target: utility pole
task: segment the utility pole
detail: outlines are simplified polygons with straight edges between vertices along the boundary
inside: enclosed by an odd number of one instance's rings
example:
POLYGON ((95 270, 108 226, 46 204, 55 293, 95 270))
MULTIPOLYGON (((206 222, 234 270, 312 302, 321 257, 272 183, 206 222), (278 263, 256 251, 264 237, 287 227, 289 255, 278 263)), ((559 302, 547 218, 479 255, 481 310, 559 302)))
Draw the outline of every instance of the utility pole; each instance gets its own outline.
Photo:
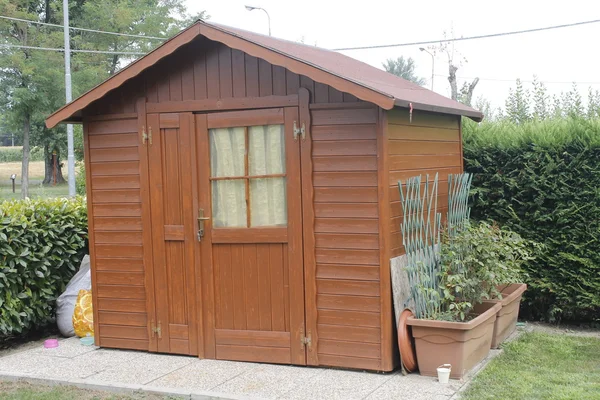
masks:
MULTIPOLYGON (((66 103, 70 103, 72 99, 71 70, 70 65, 70 52, 69 19, 68 0, 63 0, 64 32, 65 73, 66 103)), ((68 180, 69 196, 71 197, 75 196, 75 168, 74 151, 73 128, 72 124, 67 124, 68 156, 68 180)))

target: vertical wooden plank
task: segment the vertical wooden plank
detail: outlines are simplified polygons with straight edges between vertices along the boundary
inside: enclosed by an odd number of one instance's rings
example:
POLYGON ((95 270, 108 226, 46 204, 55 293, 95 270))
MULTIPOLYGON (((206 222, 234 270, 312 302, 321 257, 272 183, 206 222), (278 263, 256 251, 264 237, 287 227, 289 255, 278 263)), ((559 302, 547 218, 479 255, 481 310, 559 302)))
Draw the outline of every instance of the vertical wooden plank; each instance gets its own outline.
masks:
POLYGON ((464 172, 464 164, 463 149, 462 130, 462 125, 461 116, 457 116, 458 120, 459 132, 460 154, 461 156, 461 172, 464 172))
POLYGON ((158 88, 157 77, 154 69, 150 69, 144 76, 145 81, 146 93, 146 101, 152 103, 158 102, 158 88))
POLYGON ((197 100, 203 99, 207 99, 207 85, 206 62, 206 55, 205 51, 196 51, 195 56, 193 70, 194 68, 194 95, 197 100))
MULTIPOLYGON (((169 77, 169 83, 170 101, 182 101, 182 73, 180 68, 173 68, 168 71, 169 77)), ((172 61, 181 62, 181 59, 176 59, 172 61)), ((174 63, 174 65, 179 65, 176 63, 174 63)))
POLYGON ((227 46, 221 46, 219 50, 219 74, 220 94, 220 98, 229 98, 233 97, 232 65, 232 58, 231 49, 227 46))
POLYGON ((394 362, 393 349, 393 332, 395 324, 395 319, 392 307, 392 300, 390 268, 390 222, 389 179, 388 148, 388 132, 387 111, 378 107, 377 136, 378 191, 379 242, 380 262, 380 296, 381 340, 381 365, 383 370, 388 371, 392 370, 394 362))
MULTIPOLYGON (((91 176, 90 150, 89 147, 89 123, 84 118, 83 125, 84 153, 84 160, 86 176, 87 213, 88 217, 88 238, 89 244, 90 266, 92 293, 96 293, 96 295, 92 296, 93 308, 93 313, 94 331, 99 333, 99 326, 97 286, 95 248, 95 240, 93 210, 93 198, 92 194, 93 190, 91 176)), ((94 342, 96 346, 100 346, 100 335, 95 335, 94 342)))
POLYGON ((343 102, 357 102, 358 100, 354 95, 344 92, 343 95, 343 102))
POLYGON ((285 331, 289 332, 291 331, 290 326, 290 301, 289 278, 289 258, 288 256, 289 252, 286 248, 283 253, 283 266, 284 266, 283 270, 284 290, 284 301, 285 323, 285 331))
MULTIPOLYGON (((306 129, 306 139, 301 142, 301 172, 302 202, 301 206, 303 225, 302 223, 304 245, 303 249, 304 259, 304 265, 306 332, 311 335, 312 344, 307 348, 306 363, 310 365, 318 365, 317 350, 318 346, 317 313, 316 297, 317 293, 314 226, 315 222, 314 209, 314 198, 312 156, 311 120, 309 108, 310 93, 304 88, 299 90, 299 116, 306 129)), ((290 257, 290 291, 294 289, 295 281, 292 276, 291 261, 290 257)), ((295 296, 291 295, 291 304, 295 296)))
MULTIPOLYGON (((155 309, 154 277, 153 258, 152 250, 153 246, 152 239, 150 197, 149 164, 147 144, 143 144, 139 139, 138 149, 140 160, 140 165, 139 169, 140 177, 140 191, 142 214, 143 255, 144 273, 145 279, 144 283, 146 295, 147 327, 149 342, 149 351, 157 351, 157 339, 152 333, 151 326, 151 322, 156 320, 155 309)), ((137 100, 138 128, 140 132, 147 129, 145 98, 141 97, 137 100)), ((92 243, 90 238, 90 244, 92 243)))
POLYGON ((193 60, 188 57, 187 56, 184 60, 181 77, 182 81, 182 100, 193 100, 195 97, 194 91, 195 87, 194 74, 194 65, 193 60))
POLYGON ((343 101, 343 93, 332 87, 329 87, 329 102, 334 103, 344 102, 343 101))
POLYGON ((231 268, 232 272, 233 304, 234 329, 239 330, 245 330, 247 325, 246 322, 246 312, 244 290, 244 270, 246 262, 244 258, 244 244, 231 244, 231 268))
POLYGON ((232 279, 233 281, 232 266, 232 245, 228 244, 221 244, 217 246, 219 253, 219 264, 220 275, 221 295, 222 328, 227 329, 234 329, 234 298, 235 294, 232 279))
MULTIPOLYGON (((163 133, 159 126, 159 114, 147 114, 147 119, 148 129, 152 129, 153 137, 153 144, 148 146, 149 174, 152 178, 150 181, 150 196, 152 231, 152 246, 154 265, 154 292, 157 299, 169 299, 167 280, 168 282, 167 268, 165 263, 166 251, 164 237, 164 222, 165 218, 163 210, 163 164, 162 151, 163 133)), ((155 302, 156 316, 156 320, 151 323, 160 323, 162 331, 162 339, 158 339, 157 344, 157 351, 162 352, 169 352, 169 310, 168 301, 163 300, 155 302)))
POLYGON ((314 96, 314 81, 311 79, 301 74, 300 79, 300 87, 305 88, 309 91, 311 96, 314 96))
POLYGON ((198 324, 199 314, 196 307, 197 297, 202 293, 196 290, 196 261, 195 257, 196 239, 196 228, 197 208, 195 204, 196 195, 194 182, 196 165, 195 150, 193 146, 194 126, 194 118, 192 113, 181 113, 180 118, 180 141, 179 145, 181 149, 180 166, 180 172, 182 176, 182 214, 184 226, 183 259, 184 290, 181 294, 185 294, 185 308, 187 312, 186 318, 188 327, 189 354, 198 355, 198 324))
POLYGON ((328 85, 319 82, 315 82, 314 102, 317 103, 328 103, 329 101, 329 89, 328 85))
MULTIPOLYGON (((214 335, 215 325, 215 299, 213 261, 213 252, 211 240, 212 226, 212 221, 208 219, 205 223, 205 236, 200 243, 201 255, 202 259, 201 264, 202 268, 201 272, 202 282, 202 302, 203 330, 202 334, 204 346, 204 357, 209 358, 215 358, 215 339, 214 335)), ((211 205, 209 181, 210 174, 209 161, 209 144, 208 139, 207 114, 195 114, 196 126, 196 138, 198 170, 197 180, 198 198, 198 206, 204 210, 204 216, 212 216, 211 205)))
MULTIPOLYGON (((158 98, 158 102, 166 102, 170 100, 169 76, 167 71, 163 69, 160 69, 157 75, 158 98)), ((155 67, 158 68, 160 67, 155 67)))
POLYGON ((273 94, 278 96, 282 96, 286 95, 286 69, 281 66, 272 65, 273 75, 273 94))
POLYGON ((272 68, 271 64, 266 61, 262 59, 259 59, 259 94, 262 98, 262 96, 269 96, 273 94, 272 68))
POLYGON ((287 95, 297 95, 300 87, 300 79, 298 75, 288 70, 286 70, 286 85, 287 95))
POLYGON ((246 83, 246 97, 259 97, 259 82, 258 63, 258 59, 247 54, 245 55, 246 83))
MULTIPOLYGON (((305 166, 302 162, 299 146, 305 151, 304 147, 310 142, 310 116, 308 116, 308 91, 304 89, 299 89, 299 100, 302 104, 300 113, 297 107, 284 108, 284 117, 286 138, 293 138, 293 121, 298 121, 306 127, 306 138, 295 141, 290 139, 286 140, 286 158, 288 217, 288 236, 287 251, 289 290, 289 308, 291 347, 291 362, 297 364, 307 364, 307 353, 301 343, 302 336, 308 333, 305 324, 305 266, 303 258, 303 239, 300 233, 303 229, 303 225, 308 229, 312 230, 312 223, 303 212, 303 200, 304 192, 303 181, 304 177, 301 173, 305 167, 312 169, 311 164, 305 166)), ((308 195, 312 203, 312 184, 308 184, 311 188, 308 195)), ((316 355, 316 343, 313 341, 314 352, 316 355)), ((308 146, 309 155, 310 159, 310 146, 308 146)))
POLYGON ((215 317, 215 328, 219 329, 223 328, 222 307, 223 287, 220 281, 221 279, 221 273, 220 266, 222 265, 221 258, 221 254, 220 250, 218 246, 214 246, 211 251, 213 252, 212 263, 213 261, 214 275, 215 279, 214 286, 215 317))
POLYGON ((283 253, 284 247, 287 251, 287 246, 283 244, 274 244, 270 246, 270 262, 269 260, 270 269, 271 285, 270 289, 271 293, 272 315, 272 331, 285 331, 285 316, 283 292, 284 292, 283 283, 283 253))
POLYGON ((207 85, 207 97, 210 99, 215 99, 219 98, 220 94, 220 89, 219 85, 220 83, 219 60, 219 55, 218 50, 220 49, 216 46, 209 46, 206 51, 206 63, 207 85))
POLYGON ((196 143, 196 126, 194 114, 186 113, 189 130, 188 146, 190 147, 190 155, 191 159, 189 177, 189 197, 191 200, 190 208, 191 218, 186 228, 186 234, 188 250, 193 258, 193 262, 185 262, 188 269, 188 280, 193 280, 193 287, 188 283, 188 318, 190 321, 189 338, 189 346, 192 354, 197 354, 200 358, 204 358, 203 331, 203 325, 202 300, 204 291, 201 286, 202 282, 201 275, 201 269, 200 244, 197 239, 197 227, 196 223, 198 216, 198 187, 197 183, 198 171, 198 161, 196 143))
POLYGON ((240 50, 236 49, 232 49, 232 68, 233 90, 233 97, 246 97, 246 82, 245 59, 245 53, 240 50))
POLYGON ((271 324, 271 294, 269 289, 270 287, 270 269, 269 244, 257 244, 257 255, 258 277, 259 287, 263 290, 259 290, 259 312, 260 330, 268 331, 272 329, 271 324))
POLYGON ((248 330, 260 330, 259 303, 259 288, 258 275, 257 252, 257 248, 256 244, 249 244, 244 247, 244 276, 245 292, 244 294, 246 306, 246 322, 248 330))

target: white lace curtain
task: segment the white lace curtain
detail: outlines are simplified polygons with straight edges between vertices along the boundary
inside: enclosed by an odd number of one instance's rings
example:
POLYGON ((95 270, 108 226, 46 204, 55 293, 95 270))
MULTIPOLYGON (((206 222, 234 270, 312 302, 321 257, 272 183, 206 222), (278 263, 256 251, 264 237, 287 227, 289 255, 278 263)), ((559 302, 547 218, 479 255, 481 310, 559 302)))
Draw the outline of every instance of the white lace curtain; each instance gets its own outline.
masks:
POLYGON ((212 197, 213 227, 248 227, 248 214, 246 194, 246 185, 249 186, 250 221, 249 226, 283 226, 287 224, 286 180, 284 176, 252 178, 257 176, 285 174, 285 149, 283 125, 248 126, 248 149, 246 149, 246 127, 210 129, 210 154, 211 178, 240 178, 236 179, 220 179, 212 181, 212 197), (248 159, 248 172, 245 166, 246 150, 248 159))

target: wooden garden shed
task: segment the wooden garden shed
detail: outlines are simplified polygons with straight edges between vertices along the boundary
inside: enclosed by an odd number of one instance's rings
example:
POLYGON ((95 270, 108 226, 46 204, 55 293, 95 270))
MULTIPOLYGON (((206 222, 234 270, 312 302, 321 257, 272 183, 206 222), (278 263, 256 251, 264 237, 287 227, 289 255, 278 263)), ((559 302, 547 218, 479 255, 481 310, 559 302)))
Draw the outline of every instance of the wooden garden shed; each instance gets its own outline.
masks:
POLYGON ((447 193, 446 174, 462 172, 460 116, 481 120, 482 113, 340 53, 200 21, 47 118, 46 125, 51 128, 62 122, 83 123, 96 340, 97 346, 193 355, 203 358, 342 367, 389 371, 398 366, 390 278, 390 260, 403 252, 399 230, 401 209, 396 181, 418 174, 440 172, 440 197, 447 193))

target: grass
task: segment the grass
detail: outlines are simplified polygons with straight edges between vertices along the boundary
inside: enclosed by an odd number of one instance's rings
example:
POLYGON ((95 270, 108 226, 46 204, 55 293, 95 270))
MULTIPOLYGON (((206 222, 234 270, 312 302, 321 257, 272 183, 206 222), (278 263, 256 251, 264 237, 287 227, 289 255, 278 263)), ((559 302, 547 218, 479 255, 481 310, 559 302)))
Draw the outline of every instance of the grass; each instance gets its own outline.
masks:
POLYGON ((130 395, 117 394, 76 388, 67 386, 50 386, 31 384, 22 382, 0 382, 0 400, 96 400, 129 400, 144 399, 149 400, 168 399, 168 397, 139 393, 133 393, 130 395))
MULTIPOLYGON (((41 183, 44 178, 44 161, 32 161, 29 165, 29 175, 30 179, 29 194, 29 198, 50 197, 63 197, 68 195, 68 185, 64 184, 53 186, 42 186, 41 183)), ((6 162, 0 164, 0 201, 21 198, 20 189, 21 162, 6 162), (12 193, 12 186, 10 178, 11 174, 17 174, 15 193, 12 193)), ((68 172, 65 167, 63 171, 63 177, 68 180, 68 172)))
POLYGON ((517 340, 506 345, 502 354, 496 358, 476 377, 461 398, 463 400, 498 399, 543 400, 600 400, 600 339, 591 337, 578 337, 533 332, 524 334, 517 340))

